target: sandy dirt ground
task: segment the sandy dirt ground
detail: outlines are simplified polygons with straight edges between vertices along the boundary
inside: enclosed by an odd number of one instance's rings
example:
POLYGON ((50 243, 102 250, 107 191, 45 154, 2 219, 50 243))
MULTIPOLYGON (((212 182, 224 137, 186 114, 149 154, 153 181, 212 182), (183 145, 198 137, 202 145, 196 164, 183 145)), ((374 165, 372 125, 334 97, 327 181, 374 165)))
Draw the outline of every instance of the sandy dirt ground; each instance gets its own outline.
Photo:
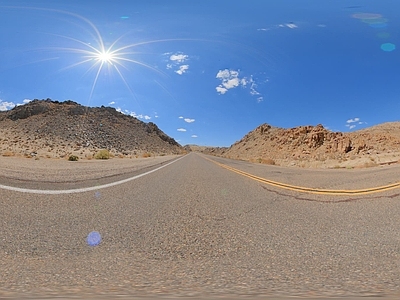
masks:
POLYGON ((178 157, 178 155, 168 155, 145 158, 114 158, 106 160, 100 160, 96 159, 88 160, 70 161, 63 159, 40 158, 39 160, 17 157, 6 157, 0 156, 0 178, 30 181, 59 182, 81 181, 101 178, 128 173, 163 163, 178 157))

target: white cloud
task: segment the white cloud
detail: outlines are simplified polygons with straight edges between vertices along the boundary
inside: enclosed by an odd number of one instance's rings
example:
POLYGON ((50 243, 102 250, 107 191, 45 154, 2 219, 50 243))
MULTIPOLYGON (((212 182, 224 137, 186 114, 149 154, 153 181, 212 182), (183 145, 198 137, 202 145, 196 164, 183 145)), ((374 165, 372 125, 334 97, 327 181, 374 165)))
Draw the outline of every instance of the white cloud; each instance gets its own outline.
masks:
POLYGON ((349 119, 345 122, 348 124, 344 125, 350 129, 353 129, 354 128, 358 125, 367 124, 367 122, 362 122, 360 118, 356 117, 357 118, 349 119))
POLYGON ((221 94, 225 94, 229 89, 235 88, 240 86, 244 88, 249 87, 250 95, 255 96, 259 96, 256 101, 260 102, 260 98, 262 101, 261 93, 257 89, 258 85, 253 78, 253 76, 240 78, 239 71, 224 69, 226 70, 219 70, 215 78, 221 79, 221 83, 216 88, 217 93, 221 94))
POLYGON ((251 83, 250 88, 250 94, 254 96, 259 95, 261 94, 256 90, 256 89, 258 85, 255 82, 252 77, 251 77, 249 81, 250 85, 251 83))
POLYGON ((0 111, 6 111, 15 107, 16 105, 15 103, 11 102, 7 102, 0 100, 0 111))
POLYGON ((216 89, 217 92, 221 94, 225 94, 228 90, 227 89, 220 86, 217 86, 216 89))
POLYGON ((189 69, 189 65, 187 64, 182 64, 186 61, 189 60, 189 55, 185 54, 181 52, 178 52, 173 54, 171 53, 164 53, 164 55, 168 55, 168 62, 166 66, 167 69, 175 69, 174 72, 180 75, 183 75, 189 69))
POLYGON ((179 53, 181 54, 174 54, 170 56, 170 60, 172 61, 181 63, 187 60, 188 59, 188 55, 183 54, 179 53))
POLYGON ((187 130, 183 128, 178 128, 177 131, 184 132, 188 131, 187 130))
POLYGON ((179 119, 183 119, 184 117, 183 116, 179 116, 179 119))
POLYGON ((289 24, 285 24, 285 26, 291 29, 298 28, 298 26, 292 23, 287 23, 289 24))
POLYGON ((197 138, 199 136, 195 135, 190 136, 193 138, 197 138))
POLYGON ((263 101, 263 97, 258 97, 257 100, 258 104, 259 103, 263 101))
POLYGON ((32 101, 31 99, 25 99, 21 102, 23 103, 17 103, 4 101, 0 99, 0 111, 6 111, 11 109, 15 107, 16 106, 20 106, 28 103, 32 101))
POLYGON ((110 101, 112 102, 108 103, 108 105, 112 105, 115 104, 115 101, 110 101))
POLYGON ((189 68, 189 65, 183 65, 179 66, 179 69, 174 72, 178 74, 181 75, 186 72, 189 68))
POLYGON ((221 80, 221 84, 216 87, 217 92, 221 94, 224 94, 230 89, 238 87, 239 85, 244 86, 246 86, 247 82, 246 78, 239 79, 239 71, 224 69, 226 70, 221 70, 217 73, 216 78, 221 80))
POLYGON ((345 122, 347 123, 353 123, 361 121, 360 120, 360 118, 353 118, 355 119, 350 119, 345 122))
POLYGON ((288 23, 285 23, 281 24, 273 25, 269 27, 262 28, 258 28, 257 31, 268 31, 272 29, 281 28, 285 28, 294 29, 298 28, 298 25, 297 25, 292 22, 288 23))
POLYGON ((139 119, 150 120, 151 118, 151 117, 147 115, 139 114, 139 115, 132 111, 126 110, 128 109, 122 110, 119 106, 118 108, 117 106, 116 111, 126 115, 128 115, 135 118, 139 119))
POLYGON ((196 122, 195 121, 195 119, 193 119, 185 118, 184 121, 188 123, 196 122))

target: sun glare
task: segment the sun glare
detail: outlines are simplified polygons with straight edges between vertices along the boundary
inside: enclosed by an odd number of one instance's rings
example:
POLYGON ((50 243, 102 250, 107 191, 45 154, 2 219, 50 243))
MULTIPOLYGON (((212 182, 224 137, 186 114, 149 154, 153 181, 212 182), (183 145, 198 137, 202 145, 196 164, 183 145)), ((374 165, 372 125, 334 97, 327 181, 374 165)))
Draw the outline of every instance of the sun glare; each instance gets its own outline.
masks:
POLYGON ((106 52, 100 52, 98 55, 98 60, 104 63, 108 63, 112 64, 113 58, 113 57, 112 53, 106 52))

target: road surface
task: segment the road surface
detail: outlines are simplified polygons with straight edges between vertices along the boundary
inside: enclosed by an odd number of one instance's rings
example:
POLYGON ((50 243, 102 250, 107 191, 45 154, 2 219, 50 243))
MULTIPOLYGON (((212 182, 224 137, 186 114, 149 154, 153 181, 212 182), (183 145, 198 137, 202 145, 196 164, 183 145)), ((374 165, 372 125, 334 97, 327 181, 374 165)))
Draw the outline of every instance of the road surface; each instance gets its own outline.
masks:
MULTIPOLYGON (((140 171, 96 180, 80 181, 77 187, 82 191, 60 194, 32 193, 28 189, 63 190, 63 183, 39 182, 31 183, 0 177, 0 184, 27 189, 22 192, 0 188, 0 297, 53 297, 111 298, 120 294, 122 299, 133 297, 210 297, 259 298, 277 296, 319 297, 400 296, 400 189, 396 188, 363 194, 333 195, 322 192, 307 193, 272 185, 239 173, 239 171, 277 182, 320 190, 362 190, 377 186, 386 186, 400 181, 400 172, 398 166, 360 170, 306 170, 254 164, 191 153, 167 165, 157 166, 140 171), (95 231, 101 235, 101 242, 95 246, 89 246, 87 236, 95 231)), ((69 182, 64 188, 73 192, 74 186, 69 182)))

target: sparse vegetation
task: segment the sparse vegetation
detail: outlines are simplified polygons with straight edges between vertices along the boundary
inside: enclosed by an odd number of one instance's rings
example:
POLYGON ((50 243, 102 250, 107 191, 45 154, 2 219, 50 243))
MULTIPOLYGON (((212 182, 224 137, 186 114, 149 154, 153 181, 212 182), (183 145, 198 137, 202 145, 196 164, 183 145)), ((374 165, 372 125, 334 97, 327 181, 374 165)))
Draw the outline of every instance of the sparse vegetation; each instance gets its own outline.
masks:
POLYGON ((97 159, 108 159, 110 158, 110 154, 109 150, 105 149, 101 149, 103 150, 99 150, 95 155, 94 158, 97 159))
POLYGON ((70 161, 78 161, 79 157, 75 155, 70 155, 68 159, 70 161))
POLYGON ((151 153, 147 152, 143 153, 142 156, 143 158, 147 158, 152 156, 151 153))
POLYGON ((4 152, 3 152, 2 156, 7 157, 15 156, 15 153, 11 151, 6 151, 4 152))
POLYGON ((275 165, 275 161, 269 158, 263 158, 260 163, 270 165, 275 165))

